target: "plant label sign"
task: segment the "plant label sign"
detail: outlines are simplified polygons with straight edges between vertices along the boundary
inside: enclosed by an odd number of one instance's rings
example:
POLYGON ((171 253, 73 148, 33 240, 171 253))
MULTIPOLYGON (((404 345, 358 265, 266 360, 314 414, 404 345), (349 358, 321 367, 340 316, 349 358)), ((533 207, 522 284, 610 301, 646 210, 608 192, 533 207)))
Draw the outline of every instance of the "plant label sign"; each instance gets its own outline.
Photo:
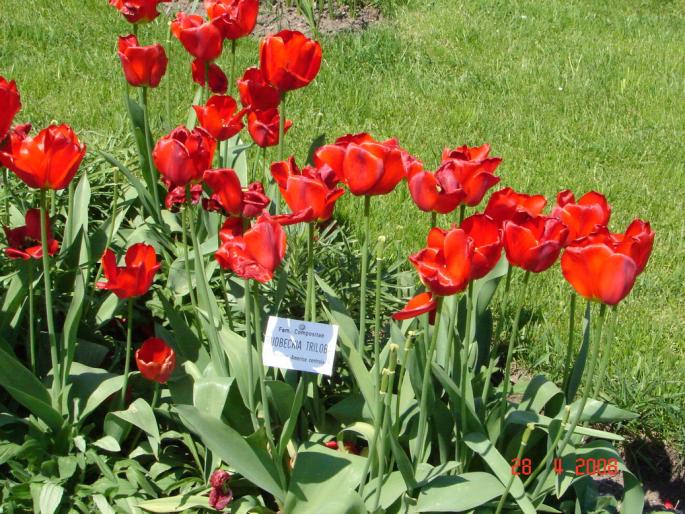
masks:
POLYGON ((267 325, 263 348, 263 364, 267 366, 327 375, 332 375, 339 326, 270 316, 267 325))

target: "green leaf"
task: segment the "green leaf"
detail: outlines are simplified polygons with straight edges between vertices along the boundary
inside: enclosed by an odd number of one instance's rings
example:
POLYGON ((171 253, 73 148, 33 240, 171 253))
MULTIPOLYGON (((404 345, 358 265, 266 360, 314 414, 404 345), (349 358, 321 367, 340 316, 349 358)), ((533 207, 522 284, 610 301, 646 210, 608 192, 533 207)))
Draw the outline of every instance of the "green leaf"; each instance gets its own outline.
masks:
POLYGON ((260 448, 251 446, 240 434, 217 418, 200 412, 197 408, 185 405, 178 405, 176 409, 186 427, 196 433, 213 454, 219 457, 247 479, 257 486, 269 492, 281 500, 286 496, 278 483, 277 472, 267 453, 260 448))
POLYGON ((186 127, 192 131, 195 125, 197 118, 196 113, 192 106, 195 105, 199 105, 201 102, 202 94, 204 87, 198 85, 190 108, 189 108, 187 121, 186 122, 186 127))
POLYGON ((114 437, 110 436, 104 436, 98 440, 93 443, 93 445, 106 451, 113 452, 120 452, 121 448, 118 441, 114 437))
POLYGON ((93 495, 93 501, 101 514, 116 514, 115 511, 109 504, 104 496, 100 494, 93 495))
POLYGON ((198 508, 211 510, 208 501, 208 497, 197 495, 179 495, 170 497, 144 501, 137 504, 138 507, 150 512, 157 513, 162 513, 181 512, 189 509, 198 508))
POLYGON ((79 232, 88 233, 88 226, 89 220, 88 211, 91 195, 91 190, 87 175, 84 172, 75 189, 73 199, 73 207, 72 211, 68 213, 68 218, 66 221, 64 236, 60 253, 63 254, 73 245, 79 232))
POLYGON ((281 457, 284 455, 288 444, 297 426, 297 423, 303 402, 305 389, 304 381, 302 378, 298 384, 291 406, 290 414, 283 428, 278 445, 278 453, 281 457))
POLYGON ((184 358, 198 365, 208 362, 209 356, 203 347, 200 340, 190 327, 183 316, 179 313, 161 291, 158 290, 157 296, 163 307, 165 315, 170 324, 175 336, 174 341, 169 343, 173 345, 175 351, 184 358))
MULTIPOLYGON (((563 393, 554 383, 550 381, 543 375, 536 375, 530 382, 526 388, 522 399, 518 407, 519 410, 530 410, 536 412, 542 411, 553 399, 555 402, 552 414, 556 414, 563 403, 563 393)), ((549 413, 549 409, 546 411, 549 413)))
POLYGON ((145 186, 128 167, 106 152, 99 150, 98 153, 111 164, 119 169, 136 191, 143 207, 146 213, 154 219, 157 217, 156 209, 154 209, 154 201, 145 186))
POLYGON ((231 377, 203 377, 195 382, 193 393, 193 404, 199 410, 204 413, 215 417, 220 418, 224 409, 230 388, 235 379, 231 377))
MULTIPOLYGON (((612 423, 620 421, 626 421, 639 418, 638 414, 622 409, 606 402, 593 399, 588 399, 580 419, 581 422, 602 423, 612 423)), ((571 412, 570 419, 574 419, 580 406, 580 399, 571 405, 571 412)))
MULTIPOLYGON (((552 421, 559 418, 552 418, 529 411, 513 411, 507 418, 507 423, 511 423, 519 425, 525 425, 529 423, 535 423, 536 425, 547 429, 552 421)), ((582 435, 609 440, 617 441, 621 441, 625 440, 622 436, 609 432, 578 425, 574 431, 575 435, 582 435)))
POLYGON ((157 458, 157 452, 160 441, 160 435, 156 419, 153 411, 149 404, 142 398, 138 398, 124 411, 116 411, 111 414, 137 427, 146 433, 154 454, 157 458))
POLYGON ((247 371, 248 367, 248 358, 245 338, 231 331, 224 325, 219 334, 219 339, 222 347, 228 358, 232 375, 236 378, 239 390, 243 399, 244 405, 249 405, 248 398, 248 390, 251 389, 254 393, 257 383, 256 379, 259 375, 257 366, 259 362, 259 357, 254 347, 249 348, 252 353, 253 372, 252 375, 253 379, 250 384, 247 371))
POLYGON ((64 489, 61 486, 50 483, 45 483, 41 488, 38 503, 38 514, 52 514, 56 512, 61 502, 64 493, 64 489))
POLYGON ((484 472, 475 472, 452 476, 443 476, 434 480, 421 490, 418 497, 417 512, 450 512, 465 511, 482 506, 493 499, 503 494, 505 488, 495 476, 484 472))

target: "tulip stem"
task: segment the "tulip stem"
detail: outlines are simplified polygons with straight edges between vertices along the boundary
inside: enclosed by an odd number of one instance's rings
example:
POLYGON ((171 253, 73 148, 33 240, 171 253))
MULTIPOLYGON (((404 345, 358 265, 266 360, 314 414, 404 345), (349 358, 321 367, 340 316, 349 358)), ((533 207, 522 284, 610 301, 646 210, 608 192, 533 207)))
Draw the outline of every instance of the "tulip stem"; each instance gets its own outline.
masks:
MULTIPOLYGON (((466 399, 467 389, 466 385, 468 372, 468 361, 471 342, 473 335, 472 330, 474 305, 473 296, 473 281, 469 281, 468 288, 466 294, 466 301, 467 305, 466 318, 465 333, 462 345, 460 360, 461 367, 459 384, 461 392, 461 397, 459 402, 460 422, 460 426, 462 433, 462 437, 466 435, 468 428, 466 421, 466 399)), ((464 458, 465 452, 462 456, 464 458)))
POLYGON ((190 206, 186 205, 181 214, 182 228, 182 243, 184 254, 184 265, 187 285, 189 290, 189 294, 194 314, 195 325, 198 332, 198 338, 202 341, 202 332, 200 323, 198 321, 198 306, 194 288, 192 284, 192 277, 190 269, 189 251, 187 238, 188 224, 188 214, 187 210, 190 206))
MULTIPOLYGON (((277 152, 278 156, 278 161, 284 161, 284 139, 285 133, 286 111, 286 100, 287 96, 286 93, 282 93, 281 97, 281 101, 279 109, 279 131, 277 152)), ((280 214, 280 193, 276 187, 274 196, 275 210, 277 215, 280 214)))
POLYGON ((130 370, 130 360, 132 341, 133 319, 133 298, 129 298, 127 308, 127 325, 126 348, 125 353, 124 374, 120 398, 120 409, 124 409, 125 405, 125 400, 129 374, 130 370))
POLYGON ((396 358, 396 354, 391 350, 390 355, 389 368, 384 370, 383 384, 387 386, 380 391, 381 402, 383 400, 383 415, 379 422, 379 428, 381 433, 380 438, 379 460, 377 480, 376 485, 373 506, 371 512, 377 512, 379 506, 385 472, 386 457, 385 453, 385 444, 388 437, 393 435, 390 433, 391 427, 391 416, 390 416, 395 374, 396 358))
POLYGON ((570 414, 570 406, 566 405, 562 416, 560 428, 553 441, 540 463, 545 463, 544 467, 540 465, 536 466, 531 475, 530 474, 524 483, 524 488, 527 488, 544 469, 546 475, 543 481, 546 481, 548 475, 552 468, 553 460, 557 445, 562 436, 570 414))
POLYGON ((313 247, 314 246, 315 226, 314 222, 310 222, 308 225, 307 261, 307 286, 305 312, 305 319, 309 321, 316 321, 316 305, 314 281, 313 247))
POLYGON ((461 225, 465 217, 465 210, 466 206, 465 204, 461 204, 460 206, 459 215, 459 225, 461 225))
POLYGON ((5 190, 4 207, 4 217, 5 221, 4 224, 9 227, 10 221, 10 207, 9 201, 10 191, 9 180, 9 176, 7 168, 2 167, 3 179, 3 186, 5 190))
POLYGON ((221 284, 222 291, 224 298, 226 312, 228 324, 231 331, 235 331, 232 311, 230 305, 230 301, 226 284, 227 281, 225 275, 223 268, 219 266, 219 272, 221 284))
POLYGON ((248 387, 247 393, 248 401, 248 405, 253 426, 256 432, 259 428, 259 424, 256 415, 256 410, 254 398, 254 366, 252 348, 252 310, 251 289, 250 280, 245 278, 244 285, 245 319, 246 345, 247 357, 248 363, 247 367, 248 387))
POLYGON ((40 218, 41 238, 44 286, 45 290, 45 302, 47 326, 50 344, 50 349, 53 378, 53 406, 61 413, 61 407, 60 397, 61 391, 61 376, 58 344, 54 326, 52 298, 52 287, 47 232, 47 193, 45 189, 40 189, 40 218))
MULTIPOLYGON (((118 168, 115 167, 113 172, 112 185, 113 196, 112 199, 112 212, 105 248, 109 248, 113 240, 117 214, 119 188, 118 183, 118 168)), ((97 284, 101 276, 103 269, 102 259, 100 259, 100 264, 93 284, 97 284)))
POLYGON ((435 323, 433 329, 430 345, 427 353, 422 380, 422 386, 420 400, 419 419, 416 443, 415 454, 414 471, 418 469, 419 464, 423 462, 426 442, 427 423, 428 413, 428 393, 431 381, 432 372, 431 367, 437 344, 438 337, 441 318, 441 313, 443 301, 443 297, 439 296, 436 299, 436 304, 435 323))
POLYGON ((613 340, 617 316, 616 311, 617 306, 611 306, 611 315, 607 326, 606 337, 603 346, 601 359, 599 365, 599 372, 595 381, 594 379, 594 387, 591 396, 596 399, 599 393, 600 388, 604 381, 607 369, 610 354, 609 349, 613 340))
POLYGON ((368 250, 370 235, 370 206, 371 196, 364 196, 363 219, 363 237, 361 261, 360 303, 359 334, 357 348, 363 359, 364 353, 366 314, 366 294, 368 267, 368 250))
MULTIPOLYGON (((376 274, 374 320, 374 376, 377 389, 380 390, 380 342, 381 320, 381 290, 382 270, 383 250, 385 237, 379 236, 376 250, 376 274)), ((380 422, 384 421, 381 418, 380 422)))
POLYGON ((141 91, 141 101, 143 105, 144 128, 145 134, 145 140, 149 172, 150 185, 151 185, 157 218, 158 223, 162 223, 161 210, 161 206, 157 182, 156 172, 152 156, 152 149, 151 134, 148 101, 148 87, 143 87, 141 91))
POLYGON ((432 210, 430 217, 430 227, 433 228, 437 226, 437 212, 433 211, 432 210))
POLYGON ((31 368, 35 376, 37 374, 36 355, 36 346, 34 326, 34 313, 35 309, 34 302, 34 264, 32 259, 27 260, 28 270, 28 274, 29 296, 28 300, 29 306, 29 351, 31 368))
MULTIPOLYGON (((522 437, 515 462, 521 461, 520 460, 526 447, 531 434, 536 426, 532 423, 528 423, 522 437)), ((513 472, 509 479, 504 492, 501 497, 496 509, 495 514, 501 514, 503 508, 516 476, 513 472)))
POLYGON ((518 336, 521 315, 531 273, 530 271, 526 271, 523 280, 522 289, 520 293, 519 302, 513 325, 508 347, 505 365, 504 374, 502 396, 500 406, 501 415, 500 424, 500 436, 501 438, 504 425, 509 389, 510 376, 514 345, 518 336))
POLYGON ((569 322, 568 331, 568 337, 566 353, 564 363, 562 386, 562 389, 565 393, 567 403, 571 400, 568 396, 567 383, 570 373, 571 362, 573 351, 574 335, 575 315, 577 299, 576 293, 573 290, 570 294, 569 322))

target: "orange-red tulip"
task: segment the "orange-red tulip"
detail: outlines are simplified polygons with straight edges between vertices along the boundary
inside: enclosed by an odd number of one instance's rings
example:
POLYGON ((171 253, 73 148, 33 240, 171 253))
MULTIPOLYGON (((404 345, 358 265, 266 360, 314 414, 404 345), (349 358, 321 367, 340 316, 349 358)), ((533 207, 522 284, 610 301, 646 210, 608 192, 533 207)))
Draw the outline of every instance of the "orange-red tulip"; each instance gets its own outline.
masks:
POLYGON ((193 81, 199 85, 204 87, 208 82, 208 86, 211 92, 215 94, 222 94, 226 93, 228 86, 228 79, 220 67, 214 63, 206 63, 198 59, 194 59, 191 64, 191 72, 193 81))
POLYGON ((124 17, 129 23, 136 24, 146 23, 155 20, 159 15, 158 8, 158 4, 170 2, 172 0, 109 0, 109 4, 115 7, 124 17))
POLYGON ((569 190, 564 190, 557 194, 557 203, 552 211, 551 215, 559 218, 567 227, 569 231, 568 241, 572 242, 578 239, 589 235, 598 229, 607 225, 611 214, 611 209, 604 195, 593 191, 587 193, 576 202, 573 193, 569 190))
POLYGON ((182 186, 201 180, 203 172, 211 167, 216 146, 216 142, 205 129, 198 127, 191 131, 183 126, 179 126, 166 136, 162 137, 157 143, 152 154, 154 163, 160 173, 166 180, 169 186, 182 186))
POLYGON ((168 60, 164 48, 159 44, 155 44, 147 46, 140 46, 135 35, 130 35, 123 37, 119 37, 118 44, 118 53, 126 79, 130 85, 137 87, 157 87, 166 71, 168 60))
POLYGON ((223 39, 223 35, 222 31, 215 22, 204 20, 200 15, 188 15, 182 11, 176 14, 176 18, 171 24, 171 30, 173 34, 182 44, 187 51, 194 57, 204 62, 210 62, 216 60, 220 55, 222 51, 223 39))
POLYGON ((231 96, 217 95, 213 95, 204 106, 193 106, 200 124, 212 137, 219 141, 223 141, 229 139, 239 132, 244 126, 242 120, 245 110, 238 111, 236 102, 231 96))
POLYGON ((508 187, 492 193, 484 212, 502 226, 506 221, 520 219, 529 216, 536 216, 540 214, 544 208, 547 202, 546 198, 541 195, 531 195, 519 193, 508 187))
POLYGON ((307 86, 317 75, 321 64, 322 52, 319 43, 310 39, 299 31, 284 30, 274 35, 268 36, 261 41, 259 50, 260 62, 260 68, 267 81, 282 93, 307 86))
MULTIPOLYGON (((262 110, 248 112, 248 131, 254 142, 259 146, 263 148, 277 145, 279 137, 279 124, 280 116, 277 108, 262 110)), ((284 126, 284 133, 286 133, 292 125, 292 120, 286 120, 284 126)))
POLYGON ((281 99, 280 92, 266 81, 260 69, 252 67, 246 69, 242 77, 237 82, 237 87, 240 95, 240 99, 243 106, 252 110, 264 110, 278 107, 281 99))
POLYGON ((468 206, 476 206, 481 202, 486 192, 500 181, 499 177, 495 176, 494 172, 501 162, 501 158, 488 156, 490 149, 488 143, 478 147, 461 146, 453 150, 444 149, 443 154, 443 163, 441 167, 441 182, 450 189, 461 188, 465 193, 464 204, 468 206))
POLYGON ((205 0, 205 6, 209 18, 214 21, 221 30, 226 39, 234 40, 248 35, 253 31, 257 21, 259 6, 259 0, 205 0))
POLYGON ((203 202, 205 210, 222 212, 226 215, 244 218, 251 218, 259 216, 269 204, 271 200, 265 195, 262 183, 254 182, 249 185, 247 189, 243 189, 235 171, 228 168, 222 169, 212 169, 205 171, 202 179, 212 192, 211 197, 203 202))
MULTIPOLYGON (((8 242, 8 246, 5 250, 7 257, 11 259, 41 259, 43 254, 41 242, 40 209, 30 209, 26 211, 25 220, 25 225, 12 229, 4 226, 4 231, 8 242)), ((54 239, 51 228, 49 216, 46 216, 47 220, 48 255, 53 256, 59 249, 59 243, 54 239)))
POLYGON ((121 267, 117 266, 115 254, 112 250, 107 249, 102 258, 103 273, 108 282, 97 282, 95 287, 112 291, 118 297, 122 299, 141 296, 147 293, 151 286, 155 275, 160 266, 154 248, 143 243, 138 243, 128 248, 125 257, 125 265, 121 267))
POLYGON ((139 349, 135 353, 135 358, 137 366, 140 372, 146 379, 157 382, 161 384, 165 384, 173 372, 176 364, 176 358, 174 350, 166 344, 163 339, 152 337, 145 340, 139 349))
POLYGON ((527 218, 519 222, 513 221, 505 221, 504 228, 503 242, 507 258, 511 265, 519 267, 527 271, 536 273, 544 271, 554 264, 566 242, 568 230, 562 222, 556 217, 537 216, 527 218))
POLYGON ((435 173, 431 173, 425 170, 419 168, 412 171, 408 177, 408 186, 410 194, 415 204, 424 212, 436 212, 442 214, 446 214, 455 210, 462 202, 466 197, 466 193, 458 181, 446 179, 444 171, 446 165, 442 165, 435 173))
POLYGON ((502 232, 497 223, 485 214, 475 214, 463 220, 461 227, 471 239, 473 244, 474 252, 471 267, 471 280, 482 278, 490 272, 495 266, 500 258, 502 250, 502 232))
POLYGON ((393 314, 392 318, 396 320, 402 320, 414 318, 426 313, 430 313, 429 320, 430 324, 434 323, 435 315, 437 308, 437 303, 430 292, 425 292, 417 295, 410 299, 403 309, 393 314))
POLYGON ((0 76, 0 144, 8 134, 14 118, 17 113, 21 108, 20 96, 16 86, 15 81, 7 81, 4 77, 0 76))

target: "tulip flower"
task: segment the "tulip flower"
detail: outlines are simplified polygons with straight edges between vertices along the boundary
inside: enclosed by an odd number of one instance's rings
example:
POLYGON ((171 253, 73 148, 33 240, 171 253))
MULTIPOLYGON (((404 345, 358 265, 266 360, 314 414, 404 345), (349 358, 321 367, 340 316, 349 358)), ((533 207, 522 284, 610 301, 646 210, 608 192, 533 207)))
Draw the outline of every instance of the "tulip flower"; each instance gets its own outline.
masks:
POLYGON ((411 255, 409 259, 416 269, 422 282, 434 295, 443 296, 453 295, 465 290, 470 279, 474 249, 473 241, 463 229, 454 227, 448 231, 437 227, 430 230, 427 240, 427 246, 415 254, 411 255))
POLYGON ((231 40, 235 40, 248 35, 253 31, 257 21, 259 6, 259 0, 205 0, 205 6, 209 19, 213 21, 222 31, 224 38, 231 40))
MULTIPOLYGON (((250 111, 248 115, 248 131, 254 142, 259 146, 263 148, 277 145, 279 142, 279 127, 280 117, 278 109, 268 109, 259 111, 250 111)), ((284 133, 287 132, 292 125, 292 121, 286 120, 284 127, 284 133)))
POLYGON ((74 131, 67 125, 51 125, 40 132, 33 138, 27 135, 23 130, 13 131, 10 135, 9 142, 0 151, 0 162, 12 171, 30 187, 38 189, 47 189, 60 190, 66 188, 73 178, 86 152, 86 147, 80 143, 74 131))
POLYGON ((322 52, 319 43, 310 39, 299 31, 283 30, 274 35, 270 35, 261 41, 259 50, 260 68, 267 81, 282 93, 307 86, 317 75, 321 64, 322 52))
POLYGON ((199 127, 189 131, 185 126, 179 126, 166 136, 162 137, 157 143, 152 154, 155 166, 166 180, 169 186, 184 186, 189 183, 200 181, 204 172, 211 167, 216 147, 216 142, 205 129, 199 127))
MULTIPOLYGON (((188 204, 186 186, 172 186, 169 190, 165 198, 165 207, 172 212, 177 212, 180 205, 188 204)), ((196 206, 200 201, 203 189, 202 184, 198 183, 190 186, 190 191, 191 203, 196 206)))
POLYGON ((322 222, 330 219, 336 202, 344 193, 344 189, 336 187, 337 181, 334 172, 329 167, 319 168, 307 166, 300 170, 297 166, 293 157, 288 160, 271 164, 271 172, 286 203, 294 214, 307 212, 305 216, 297 219, 302 222, 310 222, 315 221, 322 222))
POLYGON ((18 150, 22 142, 29 134, 32 128, 31 122, 26 124, 14 125, 9 131, 6 138, 0 142, 0 165, 7 167, 9 167, 12 161, 12 157, 18 150))
POLYGON ((426 313, 430 313, 429 319, 429 323, 433 324, 437 307, 437 303, 434 299, 432 293, 428 292, 424 292, 417 295, 410 299, 403 309, 393 314, 392 318, 396 320, 402 320, 414 318, 426 313))
MULTIPOLYGON (((408 179, 408 185, 410 194, 415 204, 424 212, 434 212, 442 214, 446 214, 455 210, 462 202, 466 197, 466 193, 458 181, 450 180, 445 173, 445 165, 442 165, 434 174, 422 169, 418 169, 409 174, 408 179)), ((447 165, 452 166, 448 161, 447 165)))
POLYGON ((129 35, 124 37, 119 37, 118 44, 118 53, 126 79, 130 85, 137 87, 157 87, 166 71, 168 60, 164 48, 159 44, 155 44, 147 46, 140 46, 136 35, 129 35))
POLYGON ((608 224, 611 213, 611 209, 604 195, 593 191, 587 193, 576 202, 573 193, 569 190, 564 190, 557 194, 557 203, 552 211, 551 215, 560 219, 567 227, 569 231, 568 237, 568 241, 572 242, 582 237, 588 236, 599 228, 604 227, 608 224))
POLYGON ((222 51, 223 39, 223 35, 222 31, 215 22, 204 20, 200 15, 189 15, 183 12, 178 12, 176 18, 171 24, 171 30, 173 34, 182 44, 187 51, 195 58, 208 63, 217 59, 220 55, 222 51))
POLYGON ((247 189, 243 190, 236 172, 228 168, 222 169, 211 169, 204 172, 203 179, 204 183, 211 189, 212 193, 211 197, 203 202, 205 210, 222 212, 227 216, 242 218, 254 218, 261 214, 271 201, 265 194, 261 183, 255 182, 249 185, 247 189))
POLYGON ((460 226, 472 241, 474 252, 471 266, 471 280, 482 278, 490 272, 498 262, 500 258, 502 250, 502 232, 497 223, 485 214, 477 214, 464 219, 460 226))
POLYGON ((215 94, 225 94, 228 88, 228 79, 220 67, 214 63, 206 63, 198 59, 194 59, 191 64, 191 72, 193 81, 199 85, 204 87, 207 83, 211 92, 215 94))
POLYGON ((534 273, 538 273, 546 270, 554 264, 566 242, 568 230, 558 218, 542 216, 528 218, 519 222, 513 221, 507 221, 504 225, 504 233, 503 242, 507 258, 512 265, 534 273))
POLYGON ((264 110, 278 107, 280 103, 280 92, 266 81, 263 74, 259 68, 252 67, 245 70, 242 78, 238 79, 237 84, 241 102, 244 107, 255 111, 264 110))
POLYGON ((597 301, 609 305, 615 305, 628 295, 634 284, 637 274, 637 266, 633 258, 618 252, 606 244, 591 244, 583 246, 571 246, 566 249, 561 259, 562 274, 578 294, 589 300, 597 301))
POLYGON ((217 251, 215 257, 220 266, 225 269, 230 269, 239 276, 245 279, 253 279, 263 283, 270 281, 276 268, 280 265, 285 255, 286 249, 286 234, 280 224, 272 220, 267 214, 263 214, 252 227, 241 235, 225 239, 217 251))
POLYGON ((151 22, 159 16, 158 8, 158 4, 171 2, 168 0, 109 0, 109 4, 115 7, 124 17, 130 24, 139 24, 151 22))
POLYGON ((200 124, 213 138, 219 141, 223 141, 232 137, 239 132, 243 127, 242 118, 246 110, 237 111, 237 103, 231 96, 215 95, 210 97, 205 106, 193 106, 200 124))
POLYGON ((21 108, 20 96, 16 86, 15 81, 7 81, 4 77, 0 76, 0 106, 2 107, 0 110, 0 144, 8 134, 14 118, 17 113, 21 108))
POLYGON ((486 207, 484 213, 489 216, 501 225, 507 221, 529 216, 538 216, 544 208, 547 202, 544 196, 540 195, 530 195, 522 193, 518 193, 509 187, 504 189, 494 192, 490 198, 486 207))
POLYGON ((135 353, 135 360, 140 373, 147 379, 161 384, 165 384, 175 369, 176 362, 176 358, 174 350, 166 344, 164 340, 154 337, 150 337, 144 341, 140 348, 135 353))
POLYGON ((102 258, 103 272, 107 282, 96 282, 96 288, 109 290, 115 293, 120 299, 124 299, 142 296, 147 293, 151 286, 155 275, 160 266, 157 260, 157 256, 153 247, 143 243, 136 243, 128 249, 125 256, 125 265, 121 267, 117 266, 115 254, 112 250, 107 249, 102 258))
POLYGON ((212 474, 210 478, 210 484, 211 488, 208 502, 211 508, 219 511, 223 511, 233 499, 233 494, 229 486, 232 475, 226 471, 217 469, 212 474))
MULTIPOLYGON (((20 259, 27 260, 31 258, 36 259, 41 259, 43 254, 41 242, 40 209, 30 209, 26 211, 25 220, 25 225, 12 229, 4 227, 5 234, 8 242, 8 246, 5 250, 7 257, 11 259, 20 259)), ((59 249, 59 242, 54 239, 50 225, 50 221, 48 216, 46 223, 47 227, 48 249, 48 255, 53 256, 59 249)))
POLYGON ((465 193, 464 204, 468 206, 475 206, 479 204, 488 190, 500 181, 499 177, 495 176, 494 172, 501 162, 501 157, 488 157, 490 147, 487 143, 479 147, 462 146, 452 150, 445 149, 442 154, 443 162, 441 169, 443 176, 441 182, 450 189, 460 186, 465 193))

